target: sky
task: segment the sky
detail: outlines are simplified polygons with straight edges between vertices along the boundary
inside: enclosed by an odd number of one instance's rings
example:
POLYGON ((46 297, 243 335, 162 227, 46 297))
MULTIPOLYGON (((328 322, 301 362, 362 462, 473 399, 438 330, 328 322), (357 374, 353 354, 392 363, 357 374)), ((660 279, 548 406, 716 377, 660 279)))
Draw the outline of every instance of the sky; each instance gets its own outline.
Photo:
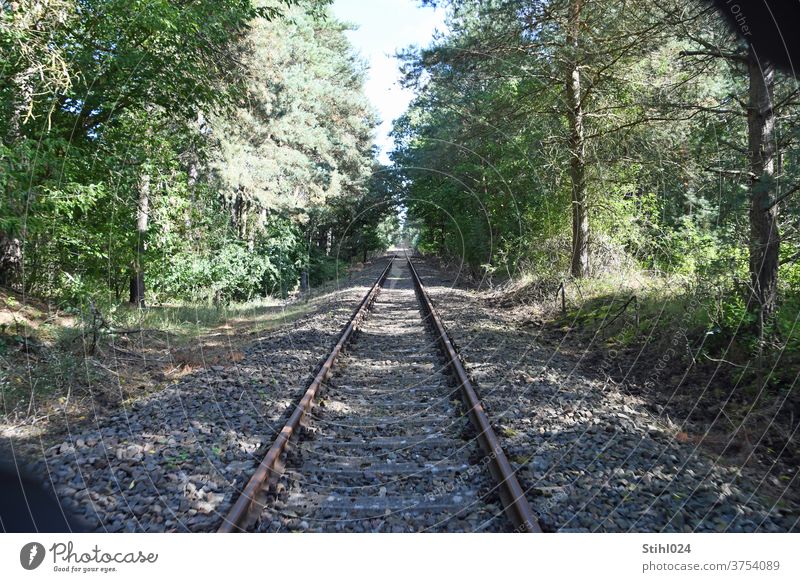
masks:
POLYGON ((412 45, 425 46, 429 44, 435 30, 445 30, 443 9, 420 8, 418 0, 335 0, 332 11, 340 20, 357 25, 358 29, 347 33, 350 42, 362 57, 369 63, 370 69, 365 88, 366 94, 377 111, 382 122, 376 133, 376 144, 381 148, 380 161, 388 163, 387 154, 394 145, 388 135, 391 130, 392 121, 404 113, 414 93, 399 87, 399 63, 393 56, 397 51, 412 45))

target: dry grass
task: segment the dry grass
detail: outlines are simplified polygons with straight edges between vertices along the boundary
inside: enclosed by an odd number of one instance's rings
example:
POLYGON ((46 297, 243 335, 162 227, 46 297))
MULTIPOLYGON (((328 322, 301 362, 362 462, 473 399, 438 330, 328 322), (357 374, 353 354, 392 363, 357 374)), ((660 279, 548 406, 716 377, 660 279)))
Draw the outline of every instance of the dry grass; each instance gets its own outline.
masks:
POLYGON ((301 299, 280 300, 270 299, 225 306, 181 304, 161 305, 142 310, 121 306, 103 313, 104 324, 96 326, 92 318, 65 312, 45 302, 5 290, 0 291, 0 430, 6 436, 35 436, 58 432, 58 425, 72 424, 152 394, 194 371, 215 365, 231 365, 244 360, 243 347, 257 336, 288 325, 316 308, 334 290, 332 285, 301 299))

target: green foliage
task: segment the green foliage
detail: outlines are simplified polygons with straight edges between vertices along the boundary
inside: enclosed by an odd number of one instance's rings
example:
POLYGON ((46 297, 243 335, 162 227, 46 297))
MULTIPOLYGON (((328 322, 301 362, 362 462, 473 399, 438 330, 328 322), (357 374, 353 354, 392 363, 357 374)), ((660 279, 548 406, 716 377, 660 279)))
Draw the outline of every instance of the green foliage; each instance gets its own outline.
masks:
MULTIPOLYGON (((576 178, 569 166, 577 162, 584 180, 589 227, 589 265, 597 281, 647 278, 677 280, 695 290, 698 300, 685 326, 711 343, 735 336, 744 352, 760 352, 767 336, 778 342, 796 342, 790 311, 800 296, 796 238, 800 228, 800 209, 794 196, 780 197, 800 181, 796 138, 799 121, 793 80, 777 74, 774 89, 777 112, 780 177, 753 178, 754 161, 747 122, 752 80, 746 64, 746 49, 715 12, 683 0, 660 3, 606 1, 592 6, 572 0, 522 1, 445 0, 448 30, 427 47, 403 52, 404 83, 418 92, 408 112, 394 124, 394 134, 399 146, 392 157, 402 186, 400 197, 420 251, 458 257, 480 274, 554 282, 569 278, 573 235, 573 190, 576 178), (758 334, 760 305, 752 299, 750 255, 762 247, 751 226, 751 196, 766 190, 780 201, 781 265, 778 290, 782 305, 758 334), (573 123, 577 110, 564 87, 578 75, 582 143, 576 141, 573 123), (713 58, 708 47, 721 47, 740 58, 713 58), (577 29, 570 26, 579 8, 577 29)), ((610 289, 601 302, 574 316, 586 325, 609 318, 619 297, 610 289)), ((679 297, 667 301, 677 312, 685 302, 679 297)), ((642 296, 642 318, 649 298, 642 296)))
MULTIPOLYGON (((353 55, 342 24, 332 17, 324 0, 166 2, 159 0, 54 0, 46 3, 20 2, 1 12, 0 41, 4 64, 0 76, 0 253, 7 240, 20 240, 25 264, 17 267, 0 256, 0 279, 69 305, 85 307, 87 299, 106 306, 126 300, 136 268, 143 271, 147 304, 176 300, 231 302, 272 295, 284 296, 296 288, 305 269, 315 284, 334 274, 336 261, 316 243, 322 234, 335 229, 371 195, 373 115, 363 95, 364 68, 353 55)), ((356 248, 361 231, 334 231, 335 247, 356 248)), ((361 223, 372 234, 391 207, 361 223)), ((386 241, 374 235, 368 247, 375 249, 386 241)))
POLYGON ((309 263, 309 284, 313 287, 317 286, 325 282, 339 278, 346 272, 346 263, 334 257, 326 255, 315 250, 312 253, 309 263))

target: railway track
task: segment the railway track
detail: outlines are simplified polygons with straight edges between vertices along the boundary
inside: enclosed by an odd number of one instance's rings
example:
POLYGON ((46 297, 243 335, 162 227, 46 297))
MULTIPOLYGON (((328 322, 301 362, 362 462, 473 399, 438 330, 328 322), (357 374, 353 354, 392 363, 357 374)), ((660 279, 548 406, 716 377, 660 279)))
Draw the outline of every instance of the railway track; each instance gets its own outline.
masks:
POLYGON ((394 256, 364 298, 337 343, 258 468, 227 515, 219 531, 497 531, 537 532, 541 531, 461 363, 410 259, 394 256))

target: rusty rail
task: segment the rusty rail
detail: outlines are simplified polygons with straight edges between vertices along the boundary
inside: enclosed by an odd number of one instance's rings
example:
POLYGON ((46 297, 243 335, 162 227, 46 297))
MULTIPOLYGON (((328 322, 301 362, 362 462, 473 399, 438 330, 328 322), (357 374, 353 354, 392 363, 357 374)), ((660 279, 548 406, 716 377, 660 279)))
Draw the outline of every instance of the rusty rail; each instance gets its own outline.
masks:
POLYGON ((494 431, 461 361, 450 340, 442 321, 438 315, 410 258, 405 254, 424 313, 428 316, 439 344, 447 359, 447 365, 455 376, 461 390, 472 421, 478 432, 478 438, 481 448, 490 460, 489 467, 498 484, 499 493, 506 512, 515 527, 515 531, 529 533, 538 533, 542 531, 537 519, 530 506, 494 431))
POLYGON ((365 296, 345 327, 337 343, 315 376, 298 405, 261 462, 257 469, 244 488, 241 494, 229 511, 218 531, 220 533, 244 531, 243 522, 247 517, 258 495, 266 485, 279 477, 278 465, 281 457, 293 435, 297 433, 303 419, 313 406, 314 400, 322 384, 330 374, 333 364, 344 346, 349 340, 356 328, 367 312, 382 286, 397 255, 393 255, 382 273, 365 296))

